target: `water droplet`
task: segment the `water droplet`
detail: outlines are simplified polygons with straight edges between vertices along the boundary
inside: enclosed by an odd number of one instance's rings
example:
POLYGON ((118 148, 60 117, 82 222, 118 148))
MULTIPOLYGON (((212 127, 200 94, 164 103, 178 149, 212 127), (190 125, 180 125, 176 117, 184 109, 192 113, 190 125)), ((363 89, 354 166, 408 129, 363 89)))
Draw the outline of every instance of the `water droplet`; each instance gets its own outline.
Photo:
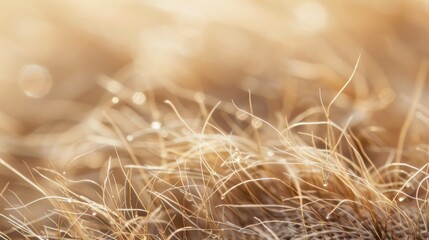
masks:
POLYGON ((327 187, 328 185, 328 179, 326 179, 328 178, 324 179, 323 183, 323 187, 327 187))
POLYGON ((252 118, 251 124, 253 127, 257 129, 261 127, 262 125, 262 121, 260 119, 254 118, 253 120, 252 118))
POLYGON ((43 96, 49 92, 51 88, 52 84, 52 80, 49 71, 45 67, 35 64, 30 64, 22 67, 20 71, 19 84, 23 92, 28 96, 34 98, 39 98, 43 96))
POLYGON ((68 198, 67 201, 68 203, 72 203, 73 200, 70 198, 68 198))
POLYGON ((329 220, 331 216, 329 215, 331 214, 327 214, 325 218, 327 220, 329 220))
POLYGON ((111 102, 114 104, 120 103, 118 102, 120 101, 118 97, 114 96, 116 97, 112 97, 111 102))
POLYGON ((238 120, 243 121, 247 119, 248 115, 248 114, 242 111, 237 111, 235 115, 238 120))
POLYGON ((188 201, 193 201, 193 195, 189 193, 186 193, 185 195, 185 199, 188 201))
POLYGON ((126 135, 128 136, 126 138, 128 142, 130 142, 134 141, 134 136, 130 135, 126 135))
POLYGON ((272 151, 267 151, 266 155, 269 157, 270 157, 274 156, 274 152, 272 151))
POLYGON ((398 198, 399 203, 400 202, 402 202, 407 198, 405 196, 402 196, 398 198))
POLYGON ((132 99, 135 104, 140 105, 144 104, 146 100, 146 95, 142 92, 137 92, 133 94, 132 99))
POLYGON ((406 183, 405 187, 407 188, 411 188, 412 186, 413 185, 409 182, 407 183, 406 183))
POLYGON ((92 216, 96 216, 98 214, 96 212, 92 212, 92 216))
POLYGON ((232 157, 233 161, 236 162, 240 162, 241 161, 241 157, 239 153, 238 152, 234 152, 231 157, 232 157))
POLYGON ((151 128, 155 129, 156 130, 160 129, 161 127, 161 123, 158 121, 153 121, 151 124, 151 128))

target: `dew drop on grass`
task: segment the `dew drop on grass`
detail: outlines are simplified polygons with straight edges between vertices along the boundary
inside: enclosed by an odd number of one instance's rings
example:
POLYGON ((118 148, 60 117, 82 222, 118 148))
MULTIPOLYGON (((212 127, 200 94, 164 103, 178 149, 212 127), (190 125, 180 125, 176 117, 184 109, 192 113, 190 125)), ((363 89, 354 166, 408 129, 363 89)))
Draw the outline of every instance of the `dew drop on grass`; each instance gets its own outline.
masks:
POLYGON ((232 155, 232 158, 234 162, 240 162, 241 161, 241 157, 239 153, 238 152, 234 152, 232 155))
POLYGON ((70 198, 68 199, 67 200, 68 203, 72 203, 72 199, 70 198))
POLYGON ((253 120, 252 118, 251 124, 254 128, 259 129, 262 125, 262 121, 260 119, 254 118, 253 120))
POLYGON ((327 187, 328 185, 328 179, 326 179, 328 178, 324 179, 323 183, 323 187, 327 187))
POLYGON ((146 95, 142 92, 135 92, 132 97, 132 101, 137 105, 141 105, 145 103, 146 99, 146 95))
POLYGON ((249 114, 245 114, 247 113, 241 111, 237 111, 235 115, 238 120, 243 121, 247 119, 248 115, 249 114))
POLYGON ((159 130, 161 127, 161 123, 158 121, 153 121, 151 124, 151 128, 157 130, 159 130))
POLYGON ((400 202, 402 202, 407 198, 405 196, 402 196, 398 198, 399 203, 400 202))
POLYGON ((114 96, 116 97, 112 97, 111 102, 114 104, 120 103, 118 102, 120 101, 118 97, 114 96))
POLYGON ((188 201, 193 201, 193 198, 192 194, 188 193, 185 194, 185 199, 188 201))
POLYGON ((92 212, 92 216, 96 216, 98 214, 96 212, 92 212))
POLYGON ((19 85, 21 89, 28 97, 37 98, 43 97, 45 95, 50 91, 52 84, 52 80, 49 71, 44 67, 40 65, 34 64, 28 64, 21 68, 18 81, 19 81, 19 85))
POLYGON ((270 157, 274 156, 274 152, 272 151, 267 151, 266 155, 269 157, 270 157))
POLYGON ((128 136, 126 138, 128 142, 130 142, 134 141, 134 136, 130 135, 126 135, 128 136))

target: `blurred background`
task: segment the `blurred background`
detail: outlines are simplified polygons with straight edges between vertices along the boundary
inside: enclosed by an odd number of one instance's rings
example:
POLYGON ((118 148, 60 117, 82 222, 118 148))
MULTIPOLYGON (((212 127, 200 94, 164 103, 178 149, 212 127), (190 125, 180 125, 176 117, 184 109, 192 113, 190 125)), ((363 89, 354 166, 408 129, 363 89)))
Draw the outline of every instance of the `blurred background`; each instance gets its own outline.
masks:
MULTIPOLYGON (((429 10, 427 1, 281 1, 183 1, 179 2, 134 0, 118 1, 35 1, 31 0, 11 1, 2 0, 0 13, 0 153, 21 159, 32 158, 68 159, 77 153, 53 152, 53 145, 67 144, 86 139, 87 134, 93 131, 91 124, 84 124, 99 106, 111 100, 122 87, 142 94, 139 101, 146 101, 147 93, 158 91, 153 98, 154 104, 170 98, 194 99, 187 90, 199 91, 230 104, 232 99, 239 105, 248 105, 248 90, 253 94, 255 114, 271 121, 278 112, 291 118, 320 103, 320 98, 325 99, 325 105, 336 95, 350 76, 359 56, 363 56, 353 81, 336 102, 333 117, 342 124, 353 114, 352 126, 373 142, 372 132, 376 131, 378 144, 396 147, 398 133, 412 100, 419 66, 428 55, 429 27, 426 22, 429 10), (359 125, 365 125, 365 129, 359 129, 359 125)), ((428 96, 423 94, 417 115, 418 121, 425 123, 429 121, 427 108, 428 96)), ((419 124, 412 139, 417 142, 426 137, 421 134, 425 124, 419 124)), ((133 101, 131 92, 111 101, 133 101)), ((161 118, 160 112, 152 107, 152 118, 161 118)))
MULTIPOLYGON (((217 1, 184 1, 177 3, 166 1, 41 1, 24 0, 20 1, 1 1, 0 28, 0 104, 1 116, 0 127, 5 134, 24 135, 37 130, 46 124, 60 121, 77 122, 100 100, 105 91, 97 80, 104 75, 122 82, 133 81, 142 88, 148 80, 154 84, 164 81, 175 81, 188 88, 202 88, 228 100, 239 94, 235 89, 252 90, 253 94, 269 99, 279 98, 285 94, 298 96, 306 91, 293 88, 300 85, 339 89, 350 75, 360 53, 363 59, 357 75, 349 94, 359 98, 371 96, 387 101, 391 100, 392 90, 399 86, 404 93, 412 89, 420 60, 429 54, 427 43, 429 37, 426 21, 429 5, 424 1, 356 1, 352 2, 334 1, 238 1, 231 2, 217 1), (284 94, 277 85, 290 85, 284 94)), ((293 107, 295 103, 284 103, 293 107)))

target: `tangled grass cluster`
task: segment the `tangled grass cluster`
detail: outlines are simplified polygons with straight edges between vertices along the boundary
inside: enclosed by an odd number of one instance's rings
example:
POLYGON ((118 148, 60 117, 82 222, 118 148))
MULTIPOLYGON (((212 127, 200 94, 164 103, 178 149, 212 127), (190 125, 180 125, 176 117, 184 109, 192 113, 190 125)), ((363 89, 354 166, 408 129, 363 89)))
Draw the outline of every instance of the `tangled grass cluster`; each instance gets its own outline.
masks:
POLYGON ((23 1, 4 2, 0 11, 0 73, 0 238, 9 239, 428 239, 429 121, 427 71, 429 6, 423 1, 270 1, 185 1, 181 2, 133 0, 119 1, 23 1))

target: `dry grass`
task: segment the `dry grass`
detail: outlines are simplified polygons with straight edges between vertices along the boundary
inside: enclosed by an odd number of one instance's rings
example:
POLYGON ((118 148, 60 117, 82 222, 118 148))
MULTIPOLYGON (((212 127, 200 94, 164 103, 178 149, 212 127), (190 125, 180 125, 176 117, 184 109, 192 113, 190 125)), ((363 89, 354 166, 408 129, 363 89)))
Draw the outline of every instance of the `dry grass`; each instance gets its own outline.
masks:
POLYGON ((0 12, 0 48, 5 54, 0 56, 0 180, 0 238, 9 239, 356 239, 428 239, 429 119, 427 73, 428 7, 424 2, 372 1, 347 2, 337 1, 215 1, 211 2, 187 1, 177 4, 160 1, 45 1, 37 3, 27 0, 7 2, 0 12))

